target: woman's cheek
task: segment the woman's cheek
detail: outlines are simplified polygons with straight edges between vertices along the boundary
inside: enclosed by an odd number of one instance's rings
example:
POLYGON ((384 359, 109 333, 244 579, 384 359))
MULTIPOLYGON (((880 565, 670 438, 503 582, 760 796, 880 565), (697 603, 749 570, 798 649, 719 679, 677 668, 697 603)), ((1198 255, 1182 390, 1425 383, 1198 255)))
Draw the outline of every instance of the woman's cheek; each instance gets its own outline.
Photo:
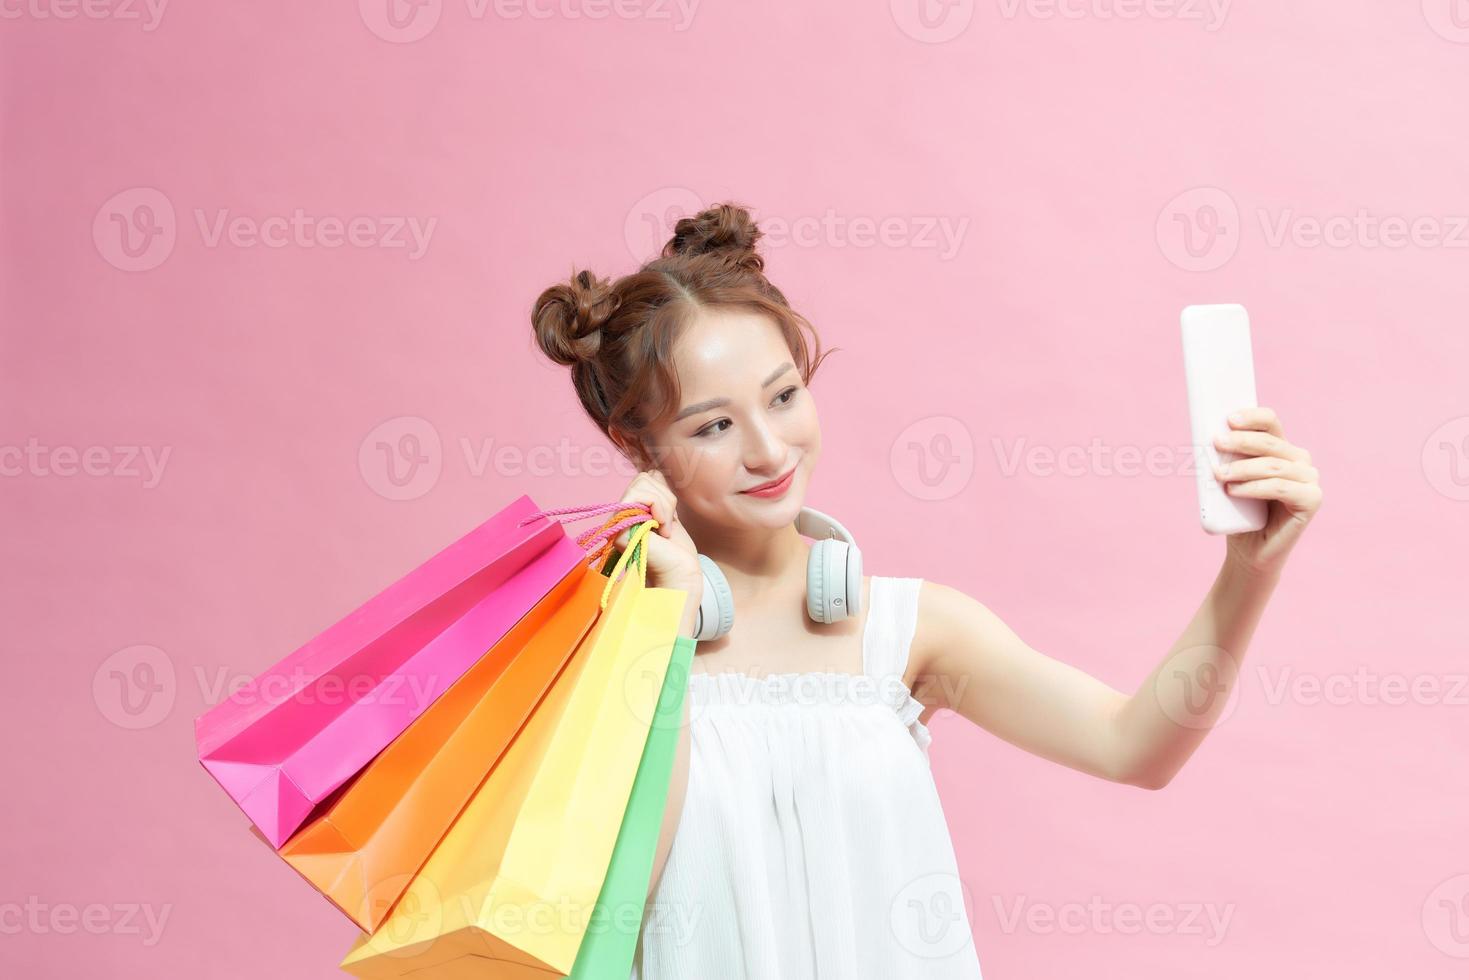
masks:
POLYGON ((719 478, 719 473, 724 467, 717 452, 698 445, 695 439, 677 445, 678 467, 681 479, 679 492, 695 497, 707 496, 709 489, 719 478))
POLYGON ((799 415, 797 430, 792 433, 789 441, 804 448, 813 455, 819 452, 821 444, 821 436, 819 422, 814 405, 808 400, 804 409, 799 415))
POLYGON ((738 457, 733 440, 725 440, 721 445, 702 451, 699 455, 699 468, 698 483, 708 495, 722 495, 736 480, 736 471, 738 467, 738 457))

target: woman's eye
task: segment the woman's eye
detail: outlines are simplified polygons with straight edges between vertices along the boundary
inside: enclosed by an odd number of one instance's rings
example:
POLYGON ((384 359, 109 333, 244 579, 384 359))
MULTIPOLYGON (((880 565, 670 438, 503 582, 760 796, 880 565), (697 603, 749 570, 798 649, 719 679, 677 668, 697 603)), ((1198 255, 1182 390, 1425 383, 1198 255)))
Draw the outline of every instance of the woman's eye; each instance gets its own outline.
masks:
MULTIPOLYGON (((702 438, 706 436, 723 432, 732 422, 726 418, 721 418, 693 434, 695 438, 702 438)), ((793 385, 776 396, 776 403, 782 406, 790 404, 799 388, 793 385)))

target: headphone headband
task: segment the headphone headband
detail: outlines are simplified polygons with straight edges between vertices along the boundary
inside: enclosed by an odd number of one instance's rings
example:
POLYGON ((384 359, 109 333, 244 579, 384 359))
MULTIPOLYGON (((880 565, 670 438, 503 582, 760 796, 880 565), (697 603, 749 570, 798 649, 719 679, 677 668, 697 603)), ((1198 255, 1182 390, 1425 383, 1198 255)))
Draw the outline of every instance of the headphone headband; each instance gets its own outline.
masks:
POLYGON ((855 541, 851 534, 837 521, 828 515, 804 505, 799 512, 795 522, 796 529, 801 535, 812 538, 832 538, 845 540, 849 544, 855 546, 855 541))

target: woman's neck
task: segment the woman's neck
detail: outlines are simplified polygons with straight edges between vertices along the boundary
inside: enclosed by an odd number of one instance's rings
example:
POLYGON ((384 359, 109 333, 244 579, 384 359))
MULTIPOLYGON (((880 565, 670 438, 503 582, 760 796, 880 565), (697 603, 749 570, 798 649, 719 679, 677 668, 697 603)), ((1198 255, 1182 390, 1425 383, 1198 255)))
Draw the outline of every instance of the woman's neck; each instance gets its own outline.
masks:
POLYGON ((697 529, 691 525, 687 527, 700 552, 716 563, 724 574, 735 597, 759 600, 762 596, 779 591, 796 578, 804 590, 805 568, 809 547, 792 523, 776 529, 725 528, 697 529))

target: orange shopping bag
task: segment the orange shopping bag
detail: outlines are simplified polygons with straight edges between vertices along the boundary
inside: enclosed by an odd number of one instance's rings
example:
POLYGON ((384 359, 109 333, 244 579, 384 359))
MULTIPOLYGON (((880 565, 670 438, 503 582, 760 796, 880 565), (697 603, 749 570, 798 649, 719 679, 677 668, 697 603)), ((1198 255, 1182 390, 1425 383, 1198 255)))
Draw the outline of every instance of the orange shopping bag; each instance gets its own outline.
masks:
POLYGON ((636 563, 636 573, 616 576, 653 522, 641 524, 605 588, 611 600, 527 723, 377 930, 357 941, 342 963, 342 969, 361 977, 565 977, 571 972, 607 873, 669 665, 687 592, 644 585, 645 560, 636 563))
POLYGON ((364 931, 376 929, 556 679, 595 621, 605 577, 583 563, 564 579, 405 732, 370 763, 331 807, 303 828, 280 849, 281 856, 364 931))

